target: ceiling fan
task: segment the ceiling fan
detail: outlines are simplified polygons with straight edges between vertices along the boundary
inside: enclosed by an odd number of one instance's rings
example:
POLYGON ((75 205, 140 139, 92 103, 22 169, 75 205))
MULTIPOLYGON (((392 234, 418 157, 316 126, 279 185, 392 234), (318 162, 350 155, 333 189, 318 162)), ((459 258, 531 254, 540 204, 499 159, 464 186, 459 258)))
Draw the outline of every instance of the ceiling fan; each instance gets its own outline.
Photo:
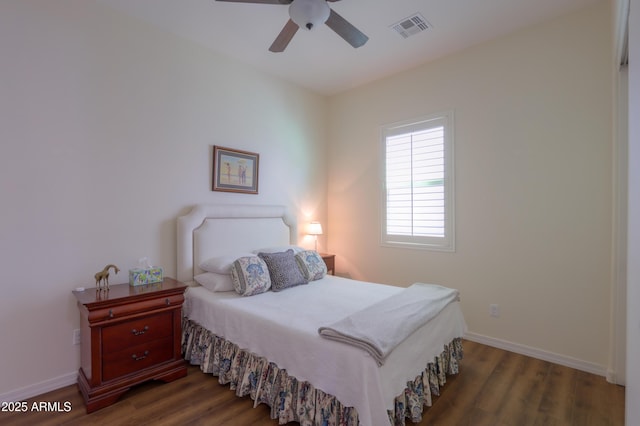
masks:
POLYGON ((367 42, 368 37, 328 6, 327 2, 334 2, 340 0, 216 0, 220 1, 246 3, 288 5, 290 18, 272 44, 269 49, 272 52, 283 52, 299 28, 302 27, 310 30, 324 23, 352 46, 355 48, 362 46, 367 42))

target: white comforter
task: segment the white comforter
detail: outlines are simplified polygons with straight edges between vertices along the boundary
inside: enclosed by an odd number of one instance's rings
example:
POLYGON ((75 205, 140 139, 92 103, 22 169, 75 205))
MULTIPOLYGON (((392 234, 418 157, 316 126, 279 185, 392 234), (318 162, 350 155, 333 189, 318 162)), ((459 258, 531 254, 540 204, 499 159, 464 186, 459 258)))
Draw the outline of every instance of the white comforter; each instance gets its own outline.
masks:
POLYGON ((367 283, 331 276, 327 278, 280 292, 271 292, 249 297, 241 297, 233 292, 214 293, 202 287, 190 287, 186 294, 185 315, 214 333, 236 344, 242 348, 269 359, 298 379, 312 383, 315 387, 335 396, 346 406, 354 406, 357 410, 362 425, 389 425, 387 410, 393 409, 393 399, 404 391, 407 381, 414 379, 443 349, 453 338, 462 337, 467 330, 458 302, 450 303, 433 319, 413 333, 389 354, 384 365, 380 366, 365 350, 323 338, 318 334, 319 327, 332 323, 402 291, 399 287, 367 283))

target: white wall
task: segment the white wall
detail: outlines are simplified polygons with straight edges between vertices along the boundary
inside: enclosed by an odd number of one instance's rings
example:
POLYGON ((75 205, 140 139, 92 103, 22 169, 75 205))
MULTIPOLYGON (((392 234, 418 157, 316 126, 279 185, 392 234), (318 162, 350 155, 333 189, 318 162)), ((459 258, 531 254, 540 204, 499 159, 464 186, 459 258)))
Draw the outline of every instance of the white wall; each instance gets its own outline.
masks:
POLYGON ((628 216, 628 269, 627 277, 628 281, 627 294, 627 364, 626 397, 626 424, 631 426, 640 424, 640 366, 637 361, 640 357, 640 311, 638 307, 640 299, 640 237, 640 166, 640 123, 637 118, 640 114, 640 0, 630 0, 629 37, 629 160, 628 201, 629 205, 628 216))
POLYGON ((461 289, 464 313, 472 333, 565 359, 586 370, 605 374, 608 358, 610 316, 612 215, 612 35, 610 2, 601 2, 593 7, 470 49, 447 58, 331 98, 329 108, 329 250, 337 255, 337 270, 353 277, 405 286, 417 281, 437 283, 461 289), (455 110, 456 253, 386 248, 379 245, 380 165, 379 126, 450 109, 455 110), (500 304, 501 318, 490 318, 489 307, 493 303, 500 304))
POLYGON ((175 219, 195 203, 287 204, 303 223, 306 215, 324 221, 326 216, 326 187, 324 135, 326 100, 178 38, 84 0, 4 0, 0 2, 0 258, 0 340, 3 346, 0 367, 0 394, 21 395, 74 380, 79 364, 79 348, 72 345, 72 331, 80 321, 71 289, 94 284, 93 274, 111 262, 123 269, 111 282, 127 282, 126 271, 145 255, 164 268, 168 276, 175 274, 175 219), (259 196, 211 192, 212 145, 222 145, 260 153, 259 196))

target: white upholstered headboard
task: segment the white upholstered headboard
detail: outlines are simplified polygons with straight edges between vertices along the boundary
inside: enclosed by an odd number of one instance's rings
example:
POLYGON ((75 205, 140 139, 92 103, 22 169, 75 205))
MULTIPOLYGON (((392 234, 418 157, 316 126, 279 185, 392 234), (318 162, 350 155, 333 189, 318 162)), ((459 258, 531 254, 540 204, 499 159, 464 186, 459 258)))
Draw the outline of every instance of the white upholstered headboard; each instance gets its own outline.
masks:
POLYGON ((177 219, 177 279, 185 283, 193 281, 194 276, 203 272, 198 265, 203 261, 215 256, 245 252, 267 247, 283 246, 297 243, 297 222, 284 206, 252 205, 195 205, 189 213, 177 219))

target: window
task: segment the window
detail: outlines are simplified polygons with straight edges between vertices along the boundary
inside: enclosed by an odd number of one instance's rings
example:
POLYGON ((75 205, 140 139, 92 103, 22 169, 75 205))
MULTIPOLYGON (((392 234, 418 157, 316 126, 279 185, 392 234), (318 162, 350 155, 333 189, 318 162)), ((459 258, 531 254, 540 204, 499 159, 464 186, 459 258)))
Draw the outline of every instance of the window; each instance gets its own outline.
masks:
POLYGON ((382 245, 450 251, 454 251, 453 166, 453 112, 428 117, 417 121, 394 124, 382 127, 383 184, 382 245))

